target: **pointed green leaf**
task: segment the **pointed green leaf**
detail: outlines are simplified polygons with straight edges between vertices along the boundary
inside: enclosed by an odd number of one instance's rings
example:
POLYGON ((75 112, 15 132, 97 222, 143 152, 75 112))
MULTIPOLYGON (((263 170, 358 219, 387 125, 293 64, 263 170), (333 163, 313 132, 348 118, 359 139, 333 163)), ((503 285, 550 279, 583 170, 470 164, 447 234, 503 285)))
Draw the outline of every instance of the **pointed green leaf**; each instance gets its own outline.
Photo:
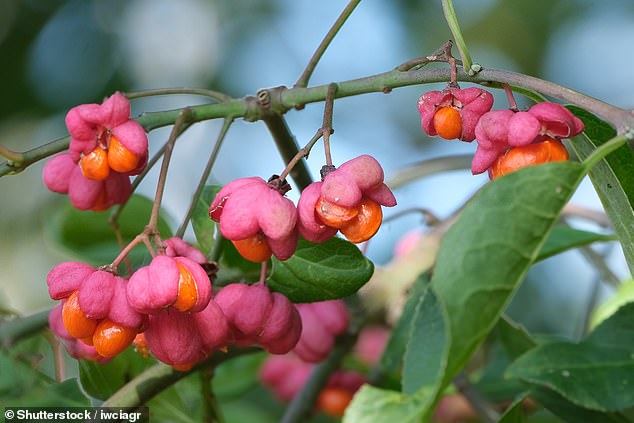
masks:
POLYGON ((427 289, 421 297, 416 309, 404 358, 403 373, 403 392, 410 395, 427 386, 434 386, 438 380, 442 380, 445 368, 445 348, 448 342, 446 323, 447 319, 443 314, 443 310, 432 289, 427 289))
POLYGON ((616 237, 612 235, 601 234, 582 230, 575 229, 565 225, 556 225, 553 229, 539 253, 536 261, 540 261, 555 255, 571 249, 577 248, 591 244, 595 242, 607 242, 616 240, 616 237))
MULTIPOLYGON (((625 145, 613 152, 590 171, 589 176, 612 223, 616 234, 620 240, 631 272, 634 274, 634 153, 629 146, 625 145)), ((571 143, 572 147, 580 158, 584 159, 599 146, 605 143, 616 135, 614 128, 607 123, 585 110, 575 106, 567 106, 571 111, 584 122, 585 128, 583 134, 575 138, 571 143)))
POLYGON ((531 396, 552 413, 569 423, 631 423, 631 420, 618 413, 606 413, 584 408, 574 404, 555 392, 545 388, 534 387, 531 391, 531 396))
POLYGON ((211 203, 222 186, 214 185, 206 185, 203 190, 195 205, 192 215, 191 221, 193 229, 201 251, 206 255, 210 252, 217 234, 217 225, 209 216, 209 208, 211 203))
POLYGON ((383 386, 381 382, 383 377, 400 369, 405 351, 409 340, 412 328, 412 323, 424 293, 428 289, 429 277, 425 272, 413 283, 399 320, 390 332, 390 336, 379 362, 374 369, 370 378, 375 386, 383 386))
POLYGON ((524 423, 526 420, 526 415, 523 408, 522 402, 525 398, 525 394, 518 398, 509 406, 501 417, 498 421, 498 423, 524 423))
POLYGON ((416 423, 420 422, 422 410, 428 407, 429 402, 433 399, 433 392, 425 390, 412 397, 398 392, 376 388, 369 385, 364 385, 355 395, 350 405, 346 409, 342 423, 374 423, 383 422, 416 423))
POLYGON ((634 336, 634 304, 630 303, 623 306, 612 316, 595 329, 585 340, 577 344, 569 342, 553 342, 540 345, 524 354, 509 367, 507 375, 535 385, 553 390, 578 406, 599 411, 615 411, 634 406, 634 353, 632 347, 634 336))
POLYGON ((496 180, 483 188, 467 205, 458 220, 447 233, 441 244, 432 280, 432 285, 446 311, 451 342, 444 384, 448 383, 463 366, 494 326, 531 265, 537 257, 561 210, 571 196, 584 174, 584 167, 578 163, 564 162, 526 168, 496 180))
POLYGON ((339 238, 333 238, 323 243, 315 244, 301 239, 295 253, 289 260, 282 261, 272 258, 272 272, 268 281, 269 286, 274 290, 282 293, 294 302, 314 302, 345 297, 354 293, 369 280, 373 273, 375 267, 362 253, 357 246, 339 238))
POLYGON ((117 391, 128 381, 148 367, 155 363, 154 360, 147 359, 140 356, 129 348, 125 351, 107 363, 103 364, 97 362, 84 360, 79 360, 79 382, 84 392, 92 397, 102 400, 108 399, 111 395, 117 391))

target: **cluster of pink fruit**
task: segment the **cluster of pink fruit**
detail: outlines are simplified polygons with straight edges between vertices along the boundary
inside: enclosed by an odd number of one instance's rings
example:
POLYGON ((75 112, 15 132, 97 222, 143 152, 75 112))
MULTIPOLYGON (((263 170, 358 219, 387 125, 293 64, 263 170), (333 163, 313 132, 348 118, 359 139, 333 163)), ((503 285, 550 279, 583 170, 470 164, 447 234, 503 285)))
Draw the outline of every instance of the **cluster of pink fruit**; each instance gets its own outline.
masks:
POLYGON ((346 330, 348 319, 345 305, 340 300, 294 305, 282 294, 270 291, 262 282, 251 285, 235 283, 225 286, 213 297, 210 279, 202 266, 206 257, 198 250, 178 238, 166 239, 166 254, 156 256, 148 266, 141 267, 127 280, 114 274, 107 268, 97 269, 79 262, 64 262, 52 269, 47 278, 51 298, 62 302, 50 313, 50 327, 62 339, 70 353, 77 358, 100 360, 114 357, 135 341, 138 347, 149 350, 155 357, 179 370, 186 370, 215 351, 233 345, 240 347, 257 345, 274 354, 285 354, 295 348, 297 355, 313 362, 323 360, 334 344, 335 338, 346 330))
POLYGON ((381 206, 391 207, 397 205, 394 196, 384 182, 384 173, 379 163, 369 155, 363 155, 342 164, 339 168, 328 173, 321 182, 315 182, 302 191, 297 207, 288 199, 283 196, 288 188, 275 177, 269 183, 258 177, 240 178, 224 186, 216 196, 210 207, 209 214, 214 221, 219 222, 222 235, 233 242, 236 248, 245 259, 256 262, 266 261, 273 255, 281 261, 291 257, 295 251, 299 235, 309 241, 320 243, 332 238, 339 230, 350 241, 357 243, 370 239, 378 230, 382 221, 381 206))
POLYGON ((479 88, 449 88, 442 91, 433 91, 423 94, 418 101, 418 109, 421 116, 423 130, 429 135, 470 142, 476 139, 478 144, 472 163, 472 174, 479 174, 488 171, 491 180, 524 167, 550 162, 568 160, 569 154, 560 140, 573 137, 583 132, 584 124, 568 110, 559 104, 547 102, 536 104, 526 111, 511 109, 490 111, 494 101, 491 93, 479 88))
POLYGON ((142 172, 146 165, 148 156, 148 140, 144 129, 134 120, 130 119, 130 105, 128 99, 120 93, 116 93, 100 104, 88 104, 77 106, 70 110, 66 116, 66 122, 71 138, 68 152, 57 156, 47 162, 43 172, 43 182, 52 191, 68 195, 73 206, 81 210, 101 211, 125 202, 130 196, 132 191, 129 176, 136 175, 142 172))

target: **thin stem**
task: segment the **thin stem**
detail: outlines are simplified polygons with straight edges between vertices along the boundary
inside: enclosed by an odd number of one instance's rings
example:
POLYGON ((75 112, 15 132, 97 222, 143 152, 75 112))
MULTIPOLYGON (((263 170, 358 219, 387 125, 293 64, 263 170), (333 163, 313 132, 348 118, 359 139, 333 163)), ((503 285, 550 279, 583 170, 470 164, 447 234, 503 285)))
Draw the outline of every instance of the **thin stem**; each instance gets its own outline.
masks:
POLYGON ((171 88, 153 89, 137 91, 133 92, 123 93, 128 99, 135 99, 145 97, 167 95, 180 94, 199 95, 214 99, 218 102, 224 102, 230 99, 231 97, 223 93, 216 91, 200 88, 184 88, 171 88))
POLYGON ((580 218, 591 221, 602 227, 607 228, 612 226, 611 222, 605 212, 588 208, 575 204, 569 203, 563 208, 561 215, 564 217, 573 217, 580 218))
POLYGON ((428 226, 434 226, 443 221, 431 211, 427 209, 414 207, 402 210, 383 219, 383 223, 387 223, 397 219, 404 216, 411 214, 421 214, 425 219, 425 224, 428 226))
POLYGON ((334 38, 361 0, 350 0, 348 4, 328 32, 309 61, 305 69, 295 84, 295 87, 307 87, 310 78, 319 61, 334 38))
POLYGON ((264 284, 266 280, 268 263, 267 261, 263 261, 261 264, 260 277, 258 283, 263 284, 264 284))
POLYGON ((452 41, 450 40, 445 43, 445 44, 435 51, 430 55, 423 57, 412 59, 405 62, 395 68, 395 70, 403 72, 409 71, 413 69, 419 69, 424 66, 430 63, 439 61, 446 62, 448 58, 445 56, 447 45, 452 45, 452 41))
MULTIPOLYGON (((158 231, 158 226, 159 214, 169 166, 174 146, 179 134, 180 134, 182 125, 188 122, 191 118, 191 110, 188 108, 184 108, 179 115, 175 122, 167 142, 165 151, 157 184, 156 193, 150 218, 148 225, 149 230, 152 234, 156 234, 158 231)), ((161 251, 160 238, 156 237, 159 244, 157 247, 161 251)))
POLYGON ((115 272, 119 265, 129 254, 135 247, 142 243, 144 243, 148 240, 148 236, 145 231, 135 237, 119 254, 113 261, 110 265, 107 266, 109 271, 115 272))
POLYGON ((450 171, 470 169, 473 155, 454 155, 430 159, 415 163, 403 169, 397 173, 387 181, 387 185, 394 190, 403 186, 431 175, 450 171))
MULTIPOLYGON (((263 119, 268 128, 285 163, 290 163, 295 157, 299 150, 297 143, 288 126, 285 119, 280 115, 274 114, 263 119)), ((302 190, 312 183, 311 175, 305 162, 299 160, 294 164, 290 174, 298 187, 302 190)))
POLYGON ((224 122, 205 168, 202 174, 195 192, 194 192, 190 206, 183 221, 175 234, 176 237, 182 238, 189 222, 191 218, 196 205, 200 197, 208 179, 217 157, 227 132, 234 120, 232 117, 226 117, 224 122))
POLYGON ((63 349, 60 342, 55 335, 49 332, 46 337, 50 344, 53 352, 55 379, 60 384, 66 377, 64 358, 63 349))
POLYGON ((473 407, 485 423, 494 423, 498 421, 500 416, 493 406, 473 387, 467 378, 464 373, 459 373, 454 380, 454 385, 464 396, 473 407))
MULTIPOLYGON (((113 228, 117 241, 119 248, 123 249, 126 247, 125 242, 121 233, 119 225, 117 221, 108 221, 113 228)), ((131 262, 128 256, 126 255, 123 260, 126 268, 126 274, 131 275, 134 270, 131 262)))
POLYGON ((279 179, 283 181, 293 169, 302 158, 307 158, 309 155, 312 148, 317 141, 323 136, 323 132, 321 128, 320 128, 307 144, 297 152, 293 158, 289 162, 285 168, 280 175, 279 179))
POLYGON ((1 145, 0 146, 0 156, 4 157, 8 160, 14 163, 21 163, 23 160, 23 154, 11 150, 1 145))
POLYGON ((597 148, 582 162, 588 172, 591 168, 608 155, 616 150, 625 144, 627 140, 626 136, 620 135, 622 136, 617 136, 608 141, 597 148))
POLYGON ((332 160, 330 146, 330 135, 334 133, 332 126, 333 117, 334 101, 337 89, 337 84, 331 83, 328 87, 325 103, 322 130, 324 141, 324 146, 326 166, 332 167, 332 160))
MULTIPOLYGON (((163 155, 165 151, 167 144, 164 144, 153 156, 148 162, 144 170, 138 175, 135 178, 132 182, 131 187, 132 192, 135 192, 140 184, 158 161, 163 155)), ((129 197, 125 202, 114 207, 109 217, 109 224, 117 223, 123 210, 128 203, 129 197)))
POLYGON ((504 83, 503 82, 502 86, 506 94, 510 109, 517 112, 519 110, 511 88, 508 84, 504 83))
POLYGON ((222 253, 224 245, 226 240, 218 230, 215 241, 211 250, 208 255, 208 260, 211 262, 218 262, 222 253))
POLYGON ((223 362, 229 360, 238 356, 257 352, 262 350, 255 348, 247 348, 243 349, 232 349, 225 353, 218 351, 213 353, 210 358, 198 364, 188 371, 182 372, 175 370, 171 367, 161 363, 149 368, 130 381, 116 392, 107 400, 101 405, 104 407, 135 407, 144 404, 162 391, 190 374, 205 368, 214 367, 223 362))
POLYGON ((614 287, 618 287, 620 284, 620 278, 614 273, 605 260, 605 256, 596 252, 595 250, 588 246, 580 247, 580 251, 589 262, 593 266, 597 272, 600 279, 614 287))
MULTIPOLYGON (((156 257, 157 254, 153 247, 151 242, 148 236, 144 236, 142 242, 143 240, 143 242, 150 253, 152 257, 156 257)), ((160 238, 156 241, 158 241, 160 245, 162 245, 161 242, 160 238)))
POLYGON ((204 411, 205 422, 210 423, 224 423, 224 418, 221 412, 215 395, 212 389, 211 383, 214 372, 214 367, 210 367, 200 370, 201 393, 204 411))
POLYGON ((463 37, 453 5, 452 0, 442 0, 442 6, 444 15, 457 46, 463 63, 463 67, 467 72, 471 73, 472 64, 473 64, 463 37))

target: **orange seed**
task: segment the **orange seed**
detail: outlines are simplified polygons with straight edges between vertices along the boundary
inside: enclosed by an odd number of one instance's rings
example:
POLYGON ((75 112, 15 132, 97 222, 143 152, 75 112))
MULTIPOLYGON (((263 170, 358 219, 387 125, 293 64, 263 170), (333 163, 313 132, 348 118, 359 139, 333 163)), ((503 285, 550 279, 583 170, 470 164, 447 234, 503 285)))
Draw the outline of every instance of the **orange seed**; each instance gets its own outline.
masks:
POLYGON ((315 210, 321 221, 328 226, 336 228, 340 228, 344 226, 356 216, 359 212, 358 208, 350 208, 341 206, 331 202, 321 197, 320 197, 315 206, 315 210))
POLYGON ((64 304, 62 311, 62 321, 67 331, 72 337, 80 339, 90 337, 92 336, 99 321, 87 317, 85 313, 80 309, 78 298, 78 291, 74 291, 68 298, 64 304))
POLYGON ((139 157, 123 146, 123 144, 115 137, 111 135, 108 150, 108 163, 110 168, 120 173, 125 173, 134 170, 138 165, 139 157))
POLYGON ((358 208, 359 212, 353 219, 340 229, 341 233, 350 241, 354 243, 358 243, 366 241, 376 234, 382 222, 382 210, 380 204, 373 201, 368 198, 363 197, 361 202, 358 208))
POLYGON ((94 348, 101 356, 108 357, 113 357, 119 354, 129 346, 135 338, 137 333, 135 329, 119 325, 107 319, 103 319, 96 327, 93 337, 94 348))
POLYGON ((180 263, 177 263, 180 275, 179 278, 177 299, 173 306, 173 307, 182 312, 188 311, 195 306, 198 299, 197 287, 193 276, 189 270, 180 263))
POLYGON ((86 178, 99 181, 104 180, 109 176, 110 168, 108 164, 108 156, 105 150, 98 146, 91 152, 80 159, 79 163, 82 173, 86 178))
POLYGON ((263 262, 268 260, 272 256, 272 251, 268 243, 263 234, 259 233, 251 237, 241 240, 233 240, 232 242, 242 257, 253 262, 263 262))
POLYGON ((433 124, 438 136, 442 138, 450 140, 459 138, 462 133, 462 121, 460 113, 458 110, 452 107, 446 106, 438 109, 434 115, 433 120, 433 124))

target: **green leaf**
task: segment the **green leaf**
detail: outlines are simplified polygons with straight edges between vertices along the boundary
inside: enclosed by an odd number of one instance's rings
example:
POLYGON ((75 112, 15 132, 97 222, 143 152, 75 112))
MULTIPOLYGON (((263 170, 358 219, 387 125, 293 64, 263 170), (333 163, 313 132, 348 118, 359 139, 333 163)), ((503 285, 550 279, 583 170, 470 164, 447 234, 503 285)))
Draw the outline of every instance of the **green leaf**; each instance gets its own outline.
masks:
POLYGON ((612 297, 597 307, 592 314, 590 324, 590 328, 594 328, 612 315, 622 306, 628 303, 634 302, 634 280, 629 280, 629 281, 621 283, 618 287, 613 297, 612 297))
POLYGON ((191 220, 193 229, 201 251, 207 255, 210 251, 215 242, 217 234, 217 225, 209 216, 209 208, 211 203, 222 187, 217 185, 208 185, 204 187, 202 192, 196 203, 193 211, 191 220))
POLYGON ((526 421, 526 417, 525 413, 523 409, 522 402, 526 396, 524 394, 518 398, 509 406, 501 417, 498 421, 498 423, 523 423, 526 421))
POLYGON ((535 385, 553 390, 580 407, 601 411, 615 411, 634 406, 634 353, 632 347, 634 336, 634 304, 630 303, 620 308, 614 315, 599 326, 583 341, 577 344, 569 342, 553 342, 540 345, 524 354, 509 367, 507 375, 535 385))
POLYGON ((118 390, 129 380, 156 362, 155 361, 144 358, 129 348, 128 349, 107 363, 101 364, 97 362, 84 360, 79 360, 79 381, 81 386, 85 393, 93 397, 101 400, 105 400, 118 390))
POLYGON ((447 369, 443 382, 445 386, 465 364, 479 345, 493 328, 531 265, 536 258, 560 213, 584 175, 584 168, 580 163, 562 162, 525 168, 498 179, 484 187, 467 205, 456 222, 442 240, 432 280, 432 286, 445 309, 448 320, 450 345, 447 369))
POLYGON ((433 398, 432 392, 428 390, 423 390, 419 392, 414 396, 407 396, 398 392, 381 389, 368 385, 364 385, 355 395, 352 401, 346 409, 342 423, 372 423, 383 422, 416 423, 420 421, 421 410, 427 407, 433 398))
MULTIPOLYGON (((624 145, 609 155, 590 171, 589 176, 612 223, 616 234, 621 242, 630 271, 634 274, 634 153, 628 145, 624 145)), ((599 146, 605 143, 616 135, 614 128, 604 121, 581 108, 573 106, 567 108, 584 122, 585 129, 582 135, 575 137, 571 144, 577 155, 583 160, 599 146)))
POLYGON ((443 310, 432 290, 428 288, 419 300, 412 323, 410 337, 405 354, 402 376, 403 384, 403 392, 410 395, 427 386, 435 386, 437 381, 443 378, 445 367, 445 348, 448 342, 446 323, 447 319, 443 314, 443 310))
POLYGON ((534 387, 531 391, 531 396, 552 413, 569 423, 631 423, 631 421, 618 413, 605 413, 587 409, 576 405, 567 400, 563 397, 555 392, 545 388, 534 387))
POLYGON ((419 303, 428 287, 429 279, 429 275, 425 272, 413 283, 399 320, 391 331, 390 336, 380 360, 376 367, 373 369, 373 373, 370 378, 375 386, 383 386, 381 381, 384 376, 395 372, 400 369, 405 351, 410 337, 412 326, 412 322, 417 312, 419 303))
POLYGON ((213 391, 220 399, 239 398, 258 384, 258 372, 263 362, 266 358, 268 354, 264 353, 251 354, 243 355, 221 363, 214 371, 214 376, 212 380, 213 391))
POLYGON ((295 303, 321 301, 345 297, 354 293, 369 280, 375 270, 373 265, 354 244, 339 238, 332 238, 324 243, 316 244, 301 239, 294 255, 286 261, 272 260, 272 272, 268 281, 269 286, 274 290, 282 293, 295 303))
POLYGON ((511 359, 515 359, 537 345, 536 343, 525 330, 522 326, 505 318, 499 320, 496 330, 506 353, 511 359))
POLYGON ((570 249, 577 248, 588 245, 595 242, 607 242, 616 240, 615 236, 591 232, 572 228, 566 225, 556 225, 553 229, 535 260, 540 261, 570 249))
MULTIPOLYGON (((53 241, 77 259, 92 265, 97 266, 109 263, 116 257, 121 250, 112 227, 108 222, 110 211, 98 212, 76 210, 71 204, 67 203, 56 210, 47 221, 47 230, 53 241)), ((129 242, 144 229, 148 222, 152 207, 152 201, 139 195, 133 195, 125 206, 119 219, 119 226, 124 242, 129 242)), ((134 266, 150 261, 151 257, 144 246, 139 246, 133 250, 129 256, 134 266)), ((159 222, 159 229, 163 238, 171 237, 171 231, 165 220, 161 218, 159 222)), ((166 216, 162 211, 160 216, 166 216)))

